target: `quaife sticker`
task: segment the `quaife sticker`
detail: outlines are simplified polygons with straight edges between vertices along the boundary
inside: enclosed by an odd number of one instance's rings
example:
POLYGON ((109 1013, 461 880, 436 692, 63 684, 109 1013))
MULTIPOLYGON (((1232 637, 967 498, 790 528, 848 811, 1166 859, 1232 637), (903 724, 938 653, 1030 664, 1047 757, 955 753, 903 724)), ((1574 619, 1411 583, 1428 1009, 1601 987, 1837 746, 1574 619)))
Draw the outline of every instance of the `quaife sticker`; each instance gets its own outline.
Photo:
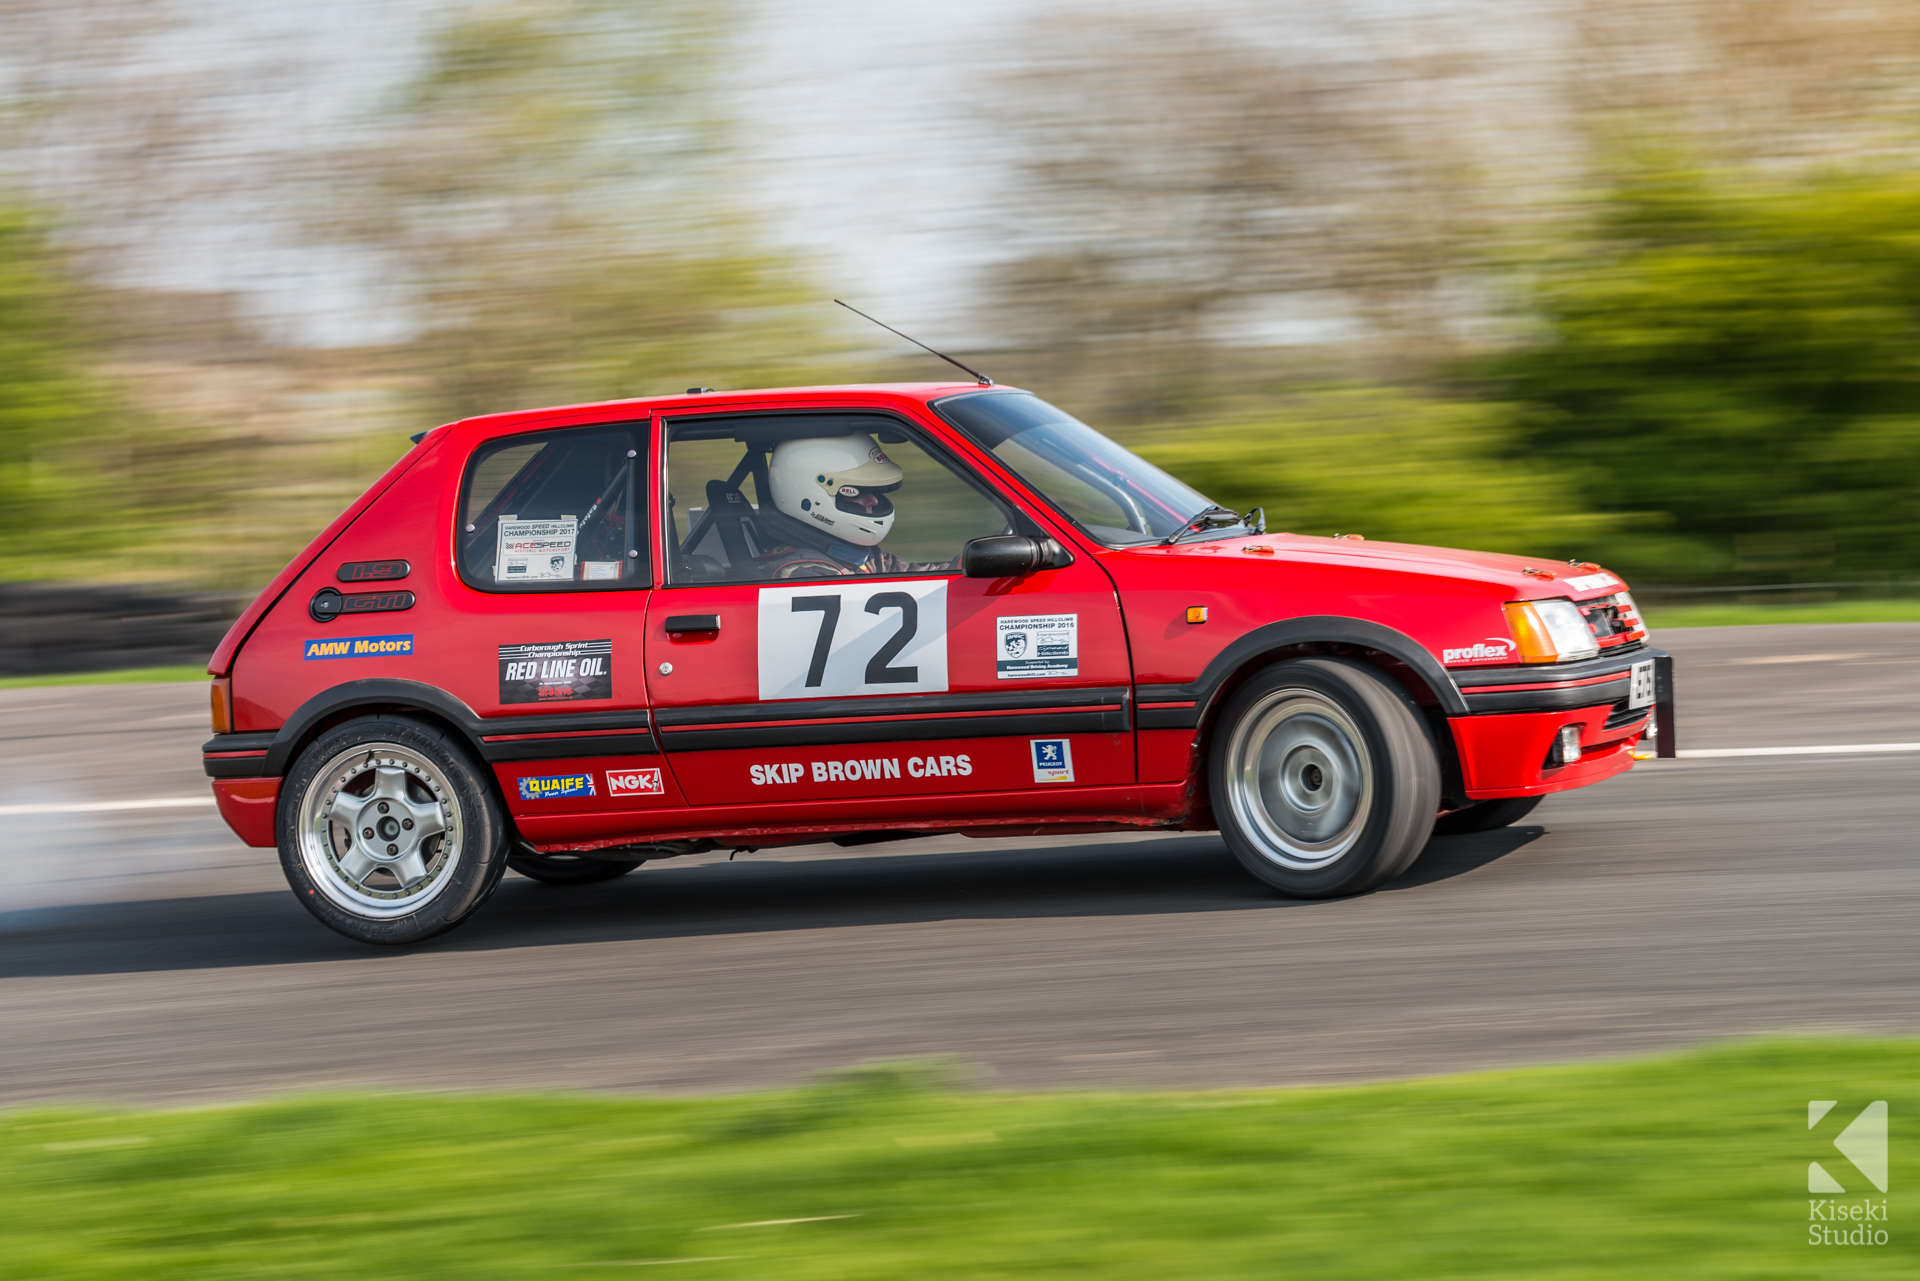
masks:
POLYGON ((1063 739, 1030 740, 1034 778, 1037 783, 1069 783, 1074 781, 1070 740, 1063 739))
POLYGON ((996 632, 996 670, 999 679, 1077 676, 1077 614, 999 617, 996 632))
POLYGON ((619 771, 609 770, 606 774, 609 795, 617 796, 628 795, 665 795, 661 768, 654 767, 619 771))
POLYGON ((565 702, 611 698, 611 639, 499 645, 499 701, 504 704, 565 702))
POLYGON ((303 659, 307 660, 383 656, 410 656, 414 651, 414 638, 412 634, 361 637, 349 637, 309 640, 303 644, 303 659))
POLYGON ((522 777, 517 780, 520 798, 524 800, 537 800, 596 795, 593 776, 585 773, 552 776, 522 777))
POLYGON ((521 520, 513 516, 502 516, 499 521, 495 575, 497 583, 568 581, 574 578, 575 550, 578 522, 575 516, 564 516, 556 520, 521 520))

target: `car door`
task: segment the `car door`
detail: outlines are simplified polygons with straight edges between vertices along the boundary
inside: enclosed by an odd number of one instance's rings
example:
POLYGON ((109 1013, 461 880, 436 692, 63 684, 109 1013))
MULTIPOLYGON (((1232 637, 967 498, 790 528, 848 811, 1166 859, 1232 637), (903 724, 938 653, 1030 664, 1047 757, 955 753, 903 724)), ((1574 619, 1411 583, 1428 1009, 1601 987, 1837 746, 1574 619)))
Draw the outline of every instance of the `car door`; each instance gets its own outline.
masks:
POLYGON ((769 825, 864 820, 932 826, 961 817, 979 821, 1103 814, 1128 803, 1135 772, 1129 717, 1129 659, 1114 588, 1090 556, 1015 578, 968 579, 957 569, 962 546, 973 537, 1044 530, 920 428, 889 414, 687 415, 664 424, 666 581, 650 601, 645 647, 655 720, 671 771, 692 806, 737 807, 769 825), (770 476, 809 441, 849 441, 899 467, 891 527, 878 545, 805 545, 770 476))

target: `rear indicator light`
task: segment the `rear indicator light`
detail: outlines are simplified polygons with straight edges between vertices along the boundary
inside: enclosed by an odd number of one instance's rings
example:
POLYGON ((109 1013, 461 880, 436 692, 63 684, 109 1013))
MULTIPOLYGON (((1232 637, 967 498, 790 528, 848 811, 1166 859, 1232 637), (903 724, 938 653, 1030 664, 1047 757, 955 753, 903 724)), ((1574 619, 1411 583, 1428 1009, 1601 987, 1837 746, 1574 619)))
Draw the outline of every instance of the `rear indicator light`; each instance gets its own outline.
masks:
POLYGON ((217 735, 231 733, 230 678, 223 677, 213 680, 210 690, 211 716, 212 732, 217 735))

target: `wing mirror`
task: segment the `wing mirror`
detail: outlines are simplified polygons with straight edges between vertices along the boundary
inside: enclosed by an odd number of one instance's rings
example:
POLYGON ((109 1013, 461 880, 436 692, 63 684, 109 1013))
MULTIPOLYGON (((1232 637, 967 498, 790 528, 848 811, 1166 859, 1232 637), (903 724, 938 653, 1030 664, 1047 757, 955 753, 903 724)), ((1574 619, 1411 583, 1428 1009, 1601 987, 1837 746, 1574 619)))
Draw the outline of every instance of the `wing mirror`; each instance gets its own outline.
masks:
POLYGON ((1041 569, 1065 567, 1073 562, 1071 553, 1051 537, 1034 538, 1017 535, 1003 535, 972 539, 964 545, 961 558, 962 575, 971 578, 993 578, 1016 577, 1041 569))

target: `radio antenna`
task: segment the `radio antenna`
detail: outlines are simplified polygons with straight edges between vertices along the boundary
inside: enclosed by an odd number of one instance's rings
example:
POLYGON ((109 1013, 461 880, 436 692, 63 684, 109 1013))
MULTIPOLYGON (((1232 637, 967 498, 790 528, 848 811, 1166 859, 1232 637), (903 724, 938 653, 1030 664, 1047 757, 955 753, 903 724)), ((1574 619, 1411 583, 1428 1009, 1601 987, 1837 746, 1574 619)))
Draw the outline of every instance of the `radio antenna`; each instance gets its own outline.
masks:
POLYGON ((835 303, 881 327, 901 337, 972 376, 980 385, 990 387, 995 385, 992 379, 952 357, 942 353, 838 299, 833 299, 835 303))

